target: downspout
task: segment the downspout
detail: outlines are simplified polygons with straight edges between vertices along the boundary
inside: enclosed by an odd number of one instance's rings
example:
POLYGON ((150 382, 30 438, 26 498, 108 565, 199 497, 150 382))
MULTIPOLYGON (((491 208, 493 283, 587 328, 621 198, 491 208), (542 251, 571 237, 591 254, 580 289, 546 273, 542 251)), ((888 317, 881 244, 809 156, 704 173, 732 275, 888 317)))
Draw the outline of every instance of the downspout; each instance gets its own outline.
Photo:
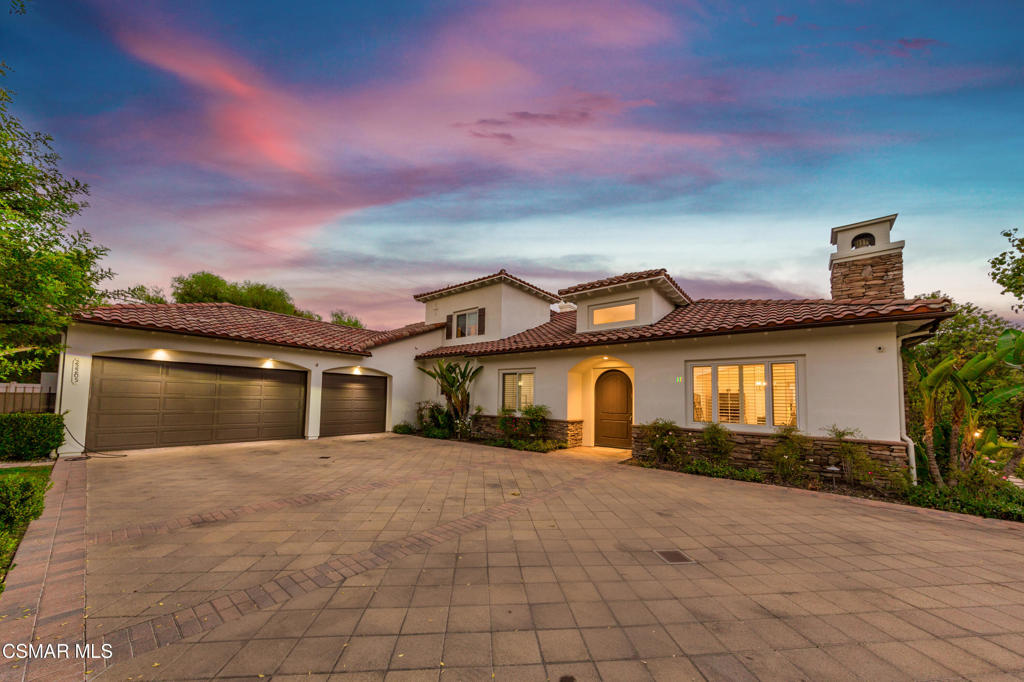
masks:
MULTIPOLYGON (((55 404, 54 413, 61 414, 63 391, 66 351, 67 331, 66 329, 60 332, 61 350, 58 365, 56 394, 55 399, 55 404)), ((59 451, 63 444, 56 449, 59 451)))
POLYGON ((906 425, 906 387, 902 349, 904 345, 904 339, 930 335, 934 332, 928 330, 909 333, 902 336, 897 336, 897 355, 900 386, 899 416, 900 420, 900 440, 907 446, 908 460, 913 485, 917 485, 916 447, 913 441, 908 435, 906 425))

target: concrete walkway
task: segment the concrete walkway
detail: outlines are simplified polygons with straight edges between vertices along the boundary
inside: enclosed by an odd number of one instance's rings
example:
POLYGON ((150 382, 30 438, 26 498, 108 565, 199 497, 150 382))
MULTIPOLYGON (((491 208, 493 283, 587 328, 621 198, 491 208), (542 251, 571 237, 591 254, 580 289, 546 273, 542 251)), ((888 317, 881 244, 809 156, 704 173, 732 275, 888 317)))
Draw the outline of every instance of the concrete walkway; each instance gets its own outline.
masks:
MULTIPOLYGON (((408 437, 391 436, 210 446, 131 453, 127 458, 59 463, 54 475, 68 481, 60 498, 52 490, 46 516, 30 529, 29 557, 42 557, 47 533, 59 576, 74 574, 75 546, 87 547, 84 597, 55 584, 50 601, 25 599, 33 590, 16 568, 0 601, 0 638, 62 637, 71 642, 84 624, 89 643, 110 645, 114 658, 72 662, 76 674, 99 679, 506 680, 857 679, 1019 679, 1024 673, 1024 526, 842 497, 621 466, 621 454, 582 450, 539 454, 408 437), (653 550, 682 550, 696 562, 669 566, 653 550), (75 486, 83 489, 88 472, 87 515, 76 515, 75 486)), ((41 665, 28 668, 27 679, 74 679, 41 665)), ((0 667, 3 679, 20 679, 25 668, 0 667)))

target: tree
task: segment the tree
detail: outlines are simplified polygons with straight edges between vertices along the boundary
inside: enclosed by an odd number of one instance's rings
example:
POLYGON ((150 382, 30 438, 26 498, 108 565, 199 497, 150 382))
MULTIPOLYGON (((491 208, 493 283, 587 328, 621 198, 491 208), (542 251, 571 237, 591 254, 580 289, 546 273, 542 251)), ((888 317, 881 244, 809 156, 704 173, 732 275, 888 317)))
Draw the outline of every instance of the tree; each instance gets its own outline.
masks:
POLYGON ((469 432, 470 406, 470 386, 483 369, 482 365, 474 367, 469 359, 462 365, 455 362, 449 362, 442 358, 437 360, 436 364, 431 368, 418 367, 418 369, 434 379, 446 401, 448 411, 451 416, 459 437, 465 436, 469 432))
POLYGON ((205 271, 200 271, 186 275, 179 275, 172 279, 172 294, 175 301, 180 303, 223 302, 274 312, 319 320, 320 316, 310 311, 301 310, 296 307, 290 294, 282 288, 263 283, 249 281, 237 282, 229 282, 219 275, 205 271))
POLYGON ((934 440, 937 407, 939 398, 938 391, 949 378, 955 367, 955 357, 949 357, 930 370, 910 352, 905 351, 904 359, 910 376, 920 396, 922 408, 923 434, 922 439, 925 445, 925 454, 929 473, 934 483, 942 489, 946 486, 938 465, 934 440))
POLYGON ((336 310, 331 312, 331 323, 337 325, 358 328, 365 328, 364 324, 355 316, 350 314, 343 310, 336 310))
POLYGON ((127 289, 110 293, 111 297, 134 303, 159 304, 165 304, 168 302, 162 290, 158 287, 148 287, 144 285, 137 285, 127 289))
MULTIPOLYGON (((98 286, 113 274, 99 265, 108 249, 93 244, 90 235, 84 232, 69 233, 67 229, 71 219, 86 207, 87 186, 73 178, 64 177, 59 168, 59 155, 53 150, 51 137, 42 133, 26 131, 18 119, 9 112, 10 92, 0 87, 0 381, 40 368, 46 358, 61 351, 60 334, 76 313, 102 302, 103 294, 98 286)), ((0 77, 6 72, 0 67, 0 77)))
POLYGON ((1014 228, 1009 230, 1003 230, 1000 234, 1008 240, 1010 248, 989 260, 991 279, 1002 287, 1001 294, 1010 294, 1019 301, 1011 306, 1016 313, 1024 309, 1024 237, 1018 235, 1018 230, 1014 228))

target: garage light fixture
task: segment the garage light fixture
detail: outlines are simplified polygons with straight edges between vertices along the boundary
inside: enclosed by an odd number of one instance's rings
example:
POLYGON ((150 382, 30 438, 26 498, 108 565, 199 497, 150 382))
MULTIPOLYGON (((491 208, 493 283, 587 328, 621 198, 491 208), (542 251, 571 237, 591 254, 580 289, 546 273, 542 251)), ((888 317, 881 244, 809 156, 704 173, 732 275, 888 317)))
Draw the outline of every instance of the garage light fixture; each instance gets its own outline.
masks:
POLYGON ((271 359, 267 359, 261 364, 262 368, 273 368, 274 366, 274 361, 271 359))
POLYGON ((166 350, 162 349, 156 349, 153 354, 153 359, 158 360, 168 360, 170 356, 166 350))
POLYGON ((353 371, 354 374, 359 375, 361 374, 361 368, 358 366, 356 366, 353 371))

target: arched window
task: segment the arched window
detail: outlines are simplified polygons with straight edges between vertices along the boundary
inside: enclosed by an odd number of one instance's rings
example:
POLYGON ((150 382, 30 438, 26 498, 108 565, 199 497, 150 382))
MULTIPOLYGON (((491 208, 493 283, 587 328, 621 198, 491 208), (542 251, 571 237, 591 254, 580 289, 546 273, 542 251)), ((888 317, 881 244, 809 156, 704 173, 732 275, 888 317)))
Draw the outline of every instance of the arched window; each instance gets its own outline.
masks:
POLYGON ((852 248, 854 249, 873 246, 875 245, 875 238, 873 234, 869 233, 863 233, 854 237, 852 241, 852 248))

